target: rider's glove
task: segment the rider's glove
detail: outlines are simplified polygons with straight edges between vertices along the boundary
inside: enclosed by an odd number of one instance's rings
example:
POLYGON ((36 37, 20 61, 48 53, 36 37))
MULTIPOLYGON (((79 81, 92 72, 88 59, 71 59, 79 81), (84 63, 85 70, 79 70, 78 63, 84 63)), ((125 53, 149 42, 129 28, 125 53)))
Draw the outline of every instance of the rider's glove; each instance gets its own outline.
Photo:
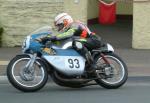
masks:
POLYGON ((38 41, 42 43, 42 44, 46 44, 47 41, 56 41, 57 40, 56 36, 52 36, 50 37, 46 37, 38 39, 38 41))
POLYGON ((56 41, 57 40, 56 36, 51 36, 49 39, 52 41, 56 41))

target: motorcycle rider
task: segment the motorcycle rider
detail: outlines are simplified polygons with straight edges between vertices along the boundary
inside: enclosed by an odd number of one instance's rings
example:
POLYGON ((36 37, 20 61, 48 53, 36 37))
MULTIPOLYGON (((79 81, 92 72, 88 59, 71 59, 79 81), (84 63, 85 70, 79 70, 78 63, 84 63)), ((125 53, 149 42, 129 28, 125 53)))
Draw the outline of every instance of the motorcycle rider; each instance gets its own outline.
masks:
POLYGON ((94 33, 92 33, 86 25, 79 21, 74 21, 71 16, 66 13, 61 13, 59 14, 55 17, 54 24, 57 29, 57 30, 61 33, 55 36, 50 36, 50 35, 44 38, 42 38, 42 42, 43 40, 44 42, 48 40, 57 41, 75 36, 79 37, 78 39, 74 40, 72 45, 74 49, 81 54, 88 62, 88 63, 91 67, 92 68, 97 68, 97 67, 94 62, 94 61, 89 52, 89 51, 100 47, 101 45, 101 38, 94 33))

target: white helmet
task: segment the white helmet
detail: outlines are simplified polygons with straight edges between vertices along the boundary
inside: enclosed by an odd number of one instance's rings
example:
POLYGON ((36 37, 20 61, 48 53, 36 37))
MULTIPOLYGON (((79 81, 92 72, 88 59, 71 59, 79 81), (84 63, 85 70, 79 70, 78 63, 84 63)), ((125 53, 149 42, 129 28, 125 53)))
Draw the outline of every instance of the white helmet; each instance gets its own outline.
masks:
POLYGON ((62 13, 58 14, 55 18, 55 19, 54 23, 58 30, 59 31, 63 31, 67 29, 68 29, 68 28, 73 21, 72 17, 66 13, 62 13))

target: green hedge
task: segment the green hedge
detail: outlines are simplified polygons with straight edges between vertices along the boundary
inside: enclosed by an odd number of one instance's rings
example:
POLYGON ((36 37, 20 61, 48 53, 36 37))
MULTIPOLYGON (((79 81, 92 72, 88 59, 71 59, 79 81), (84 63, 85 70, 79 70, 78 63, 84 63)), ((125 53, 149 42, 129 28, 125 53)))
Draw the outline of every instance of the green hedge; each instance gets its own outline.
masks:
POLYGON ((0 27, 0 48, 2 45, 2 37, 3 29, 4 28, 0 27))

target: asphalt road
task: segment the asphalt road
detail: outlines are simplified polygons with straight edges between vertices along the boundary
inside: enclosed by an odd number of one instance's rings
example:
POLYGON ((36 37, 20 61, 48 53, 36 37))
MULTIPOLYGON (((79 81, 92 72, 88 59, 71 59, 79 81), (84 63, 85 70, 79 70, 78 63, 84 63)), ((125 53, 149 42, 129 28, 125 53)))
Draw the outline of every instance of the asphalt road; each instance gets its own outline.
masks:
POLYGON ((0 103, 150 103, 150 77, 131 77, 133 78, 129 78, 128 82, 122 87, 118 89, 112 90, 105 89, 101 87, 97 86, 91 86, 79 89, 75 89, 62 87, 58 86, 55 84, 51 82, 47 83, 47 85, 41 90, 37 92, 31 93, 24 93, 19 91, 14 88, 8 83, 0 83, 0 103))

